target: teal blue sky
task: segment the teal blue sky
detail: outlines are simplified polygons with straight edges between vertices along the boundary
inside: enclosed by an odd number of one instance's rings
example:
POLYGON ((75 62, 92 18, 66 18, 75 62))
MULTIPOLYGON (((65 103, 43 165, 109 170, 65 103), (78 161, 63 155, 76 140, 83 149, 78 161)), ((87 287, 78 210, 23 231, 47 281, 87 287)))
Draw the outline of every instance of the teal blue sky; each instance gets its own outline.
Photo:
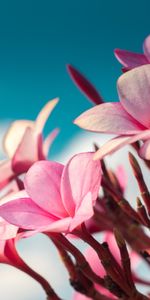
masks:
POLYGON ((1 106, 0 113, 0 119, 34 118, 37 113, 47 100, 56 97, 60 97, 60 103, 56 109, 48 123, 47 130, 57 126, 61 128, 61 133, 51 151, 56 152, 62 149, 66 141, 79 131, 72 123, 72 120, 84 110, 92 106, 80 92, 79 92, 71 81, 66 70, 66 64, 71 63, 82 71, 96 86, 101 92, 106 101, 117 101, 116 85, 116 81, 120 73, 120 66, 114 57, 113 52, 114 48, 118 47, 130 50, 142 52, 142 41, 150 32, 150 0, 139 1, 129 0, 124 1, 98 0, 89 1, 87 0, 78 0, 74 1, 68 0, 57 0, 53 1, 49 0, 37 1, 39 0, 13 1, 4 0, 0 4, 0 102, 1 106))

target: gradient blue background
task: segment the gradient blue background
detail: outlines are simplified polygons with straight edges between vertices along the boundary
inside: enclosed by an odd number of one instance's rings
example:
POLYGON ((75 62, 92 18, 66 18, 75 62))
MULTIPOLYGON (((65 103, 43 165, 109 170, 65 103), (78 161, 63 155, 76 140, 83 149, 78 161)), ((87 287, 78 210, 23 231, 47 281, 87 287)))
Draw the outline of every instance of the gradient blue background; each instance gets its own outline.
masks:
POLYGON ((65 65, 71 63, 81 70, 97 87, 107 101, 116 101, 117 97, 116 88, 116 80, 120 73, 121 67, 114 57, 113 52, 114 48, 118 47, 135 51, 142 51, 142 44, 143 40, 150 32, 150 0, 134 1, 123 1, 79 0, 73 1, 69 0, 59 1, 44 0, 8 1, 6 0, 0 3, 0 119, 34 118, 46 101, 54 97, 59 96, 61 101, 48 123, 47 130, 57 126, 61 128, 61 132, 52 149, 52 153, 58 152, 62 150, 66 141, 74 135, 79 130, 72 124, 72 120, 91 105, 85 98, 76 88, 68 76, 65 65))

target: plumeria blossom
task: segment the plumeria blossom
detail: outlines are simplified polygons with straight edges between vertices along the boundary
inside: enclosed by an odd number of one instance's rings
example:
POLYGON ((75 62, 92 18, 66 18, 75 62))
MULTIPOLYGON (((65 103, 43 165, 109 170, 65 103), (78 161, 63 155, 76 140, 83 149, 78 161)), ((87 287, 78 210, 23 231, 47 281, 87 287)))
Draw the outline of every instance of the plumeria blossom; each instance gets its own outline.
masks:
POLYGON ((105 144, 97 151, 95 155, 95 159, 101 158, 108 154, 110 154, 122 147, 128 144, 131 144, 137 141, 144 141, 139 151, 140 156, 145 159, 150 159, 150 115, 149 111, 150 103, 150 65, 146 65, 134 69, 124 74, 119 78, 117 86, 118 86, 118 91, 120 102, 108 103, 102 104, 90 109, 82 114, 75 120, 75 124, 76 124, 82 128, 92 131, 98 132, 105 133, 115 134, 117 137, 110 140, 105 144))
POLYGON ((144 40, 143 47, 143 54, 135 53, 130 51, 118 49, 115 49, 114 53, 119 62, 124 66, 123 71, 127 71, 136 67, 147 64, 150 64, 150 35, 144 40))
MULTIPOLYGON (((93 270, 98 276, 103 277, 106 275, 106 272, 102 264, 101 263, 99 258, 97 254, 93 248, 92 247, 88 247, 85 252, 85 256, 90 265, 93 270)), ((103 236, 103 241, 107 242, 111 251, 112 254, 118 263, 121 265, 121 262, 119 250, 116 243, 113 233, 109 232, 105 232, 103 236)), ((130 258, 132 263, 133 271, 134 269, 133 277, 135 278, 135 282, 138 282, 139 284, 139 278, 136 278, 136 275, 134 275, 138 266, 140 261, 140 257, 133 251, 131 249, 130 254, 130 258)), ((97 291, 106 296, 110 297, 110 299, 116 299, 116 297, 110 292, 101 286, 97 284, 95 284, 95 287, 97 291)), ((81 294, 77 292, 75 292, 74 295, 73 300, 86 300, 91 299, 81 294)), ((147 282, 145 282, 145 284, 150 284, 147 282)), ((143 283, 144 285, 144 280, 143 283)))
POLYGON ((56 129, 46 138, 44 142, 43 141, 42 132, 45 124, 49 116, 58 102, 58 98, 48 102, 43 108, 38 115, 35 121, 23 120, 18 120, 12 123, 6 134, 4 138, 3 144, 5 152, 8 157, 8 160, 2 161, 0 165, 0 190, 4 187, 12 180, 18 175, 23 173, 27 171, 32 164, 36 161, 43 159, 45 159, 48 153, 48 149, 58 132, 58 129, 56 129))
POLYGON ((94 212, 93 207, 97 198, 101 180, 101 167, 99 162, 93 161, 93 153, 81 153, 72 157, 66 166, 56 162, 50 161, 40 161, 35 163, 26 174, 24 183, 26 195, 17 199, 0 206, 0 215, 10 223, 18 226, 21 228, 39 231, 66 232, 70 232, 77 227, 83 222, 92 217, 94 212))

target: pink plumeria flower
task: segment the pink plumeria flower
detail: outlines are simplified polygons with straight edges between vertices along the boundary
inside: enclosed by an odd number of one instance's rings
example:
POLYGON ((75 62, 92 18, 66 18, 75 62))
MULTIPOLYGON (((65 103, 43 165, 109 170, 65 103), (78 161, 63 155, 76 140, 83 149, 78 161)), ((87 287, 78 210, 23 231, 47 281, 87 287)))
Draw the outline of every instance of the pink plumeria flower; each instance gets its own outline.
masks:
POLYGON ((67 65, 67 69, 70 75, 70 76, 74 82, 80 90, 92 103, 96 104, 96 105, 104 102, 100 94, 88 79, 75 68, 71 65, 67 65))
POLYGON ((95 159, 102 159, 105 155, 110 154, 122 147, 128 144, 131 144, 137 141, 142 140, 143 144, 140 149, 139 153, 142 158, 146 159, 150 159, 150 95, 150 65, 146 65, 134 69, 124 74, 119 78, 118 83, 118 91, 120 102, 102 104, 90 109, 82 114, 75 120, 75 124, 76 124, 82 128, 92 131, 98 132, 115 134, 117 137, 109 141, 97 151, 95 155, 95 159))
POLYGON ((91 218, 94 212, 93 207, 97 198, 101 180, 101 167, 99 162, 93 161, 93 153, 81 153, 72 157, 66 166, 56 162, 48 161, 44 161, 36 162, 29 170, 25 176, 25 180, 24 183, 26 192, 26 196, 22 197, 0 206, 0 215, 9 222, 21 228, 26 229, 34 230, 38 232, 48 231, 55 232, 70 232, 77 227, 83 222, 91 218))
POLYGON ((4 138, 4 142, 3 143, 5 151, 8 157, 8 160, 1 162, 0 167, 1 172, 0 173, 0 189, 5 186, 18 175, 23 173, 27 171, 32 164, 36 161, 43 159, 45 159, 48 153, 48 149, 58 132, 58 129, 56 129, 48 136, 44 142, 41 140, 43 139, 42 134, 43 129, 46 122, 49 116, 58 102, 58 98, 48 102, 43 108, 38 115, 35 121, 23 120, 19 120, 12 123, 6 134, 4 138))
POLYGON ((114 53, 119 62, 123 65, 123 71, 127 71, 136 67, 147 64, 150 64, 150 35, 144 40, 143 47, 144 54, 135 53, 130 51, 118 49, 115 49, 114 53))

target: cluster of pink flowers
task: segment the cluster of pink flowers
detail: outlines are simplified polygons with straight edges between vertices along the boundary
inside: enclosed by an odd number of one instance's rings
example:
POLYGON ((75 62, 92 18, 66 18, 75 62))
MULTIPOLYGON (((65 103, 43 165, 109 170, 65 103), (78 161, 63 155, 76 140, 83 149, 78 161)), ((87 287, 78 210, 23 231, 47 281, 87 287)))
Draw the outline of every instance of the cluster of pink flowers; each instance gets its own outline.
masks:
POLYGON ((129 144, 150 170, 150 116, 149 112, 150 104, 150 37, 147 37, 144 42, 144 55, 118 49, 114 50, 116 57, 123 66, 123 73, 118 80, 117 86, 120 102, 105 104, 100 94, 90 82, 77 70, 72 66, 68 65, 68 70, 73 80, 80 89, 96 106, 83 113, 73 122, 77 125, 91 131, 116 135, 99 149, 96 145, 92 152, 85 152, 76 154, 64 165, 47 159, 49 149, 59 130, 55 128, 44 141, 42 133, 45 123, 58 101, 58 98, 48 102, 40 112, 35 121, 23 120, 15 121, 10 127, 4 138, 4 150, 8 156, 7 160, 0 162, 0 189, 2 193, 0 208, 0 262, 8 264, 21 270, 39 282, 45 291, 48 299, 58 300, 62 298, 52 288, 49 282, 29 267, 18 254, 16 246, 20 239, 27 238, 40 232, 52 240, 62 258, 69 275, 71 284, 74 289, 73 300, 83 300, 87 299, 102 300, 120 299, 129 300, 142 300, 150 299, 148 294, 139 292, 137 285, 150 286, 150 282, 140 277, 137 272, 137 266, 144 260, 150 268, 150 238, 145 229, 150 229, 150 194, 137 159, 131 152, 128 156, 133 171, 133 175, 138 183, 140 195, 137 199, 137 209, 133 208, 125 198, 126 184, 126 175, 122 166, 115 172, 106 165, 104 157, 129 144), (71 242, 75 237, 84 241, 89 245, 84 254, 71 242), (103 236, 103 243, 98 240, 94 235, 101 232, 103 236))

